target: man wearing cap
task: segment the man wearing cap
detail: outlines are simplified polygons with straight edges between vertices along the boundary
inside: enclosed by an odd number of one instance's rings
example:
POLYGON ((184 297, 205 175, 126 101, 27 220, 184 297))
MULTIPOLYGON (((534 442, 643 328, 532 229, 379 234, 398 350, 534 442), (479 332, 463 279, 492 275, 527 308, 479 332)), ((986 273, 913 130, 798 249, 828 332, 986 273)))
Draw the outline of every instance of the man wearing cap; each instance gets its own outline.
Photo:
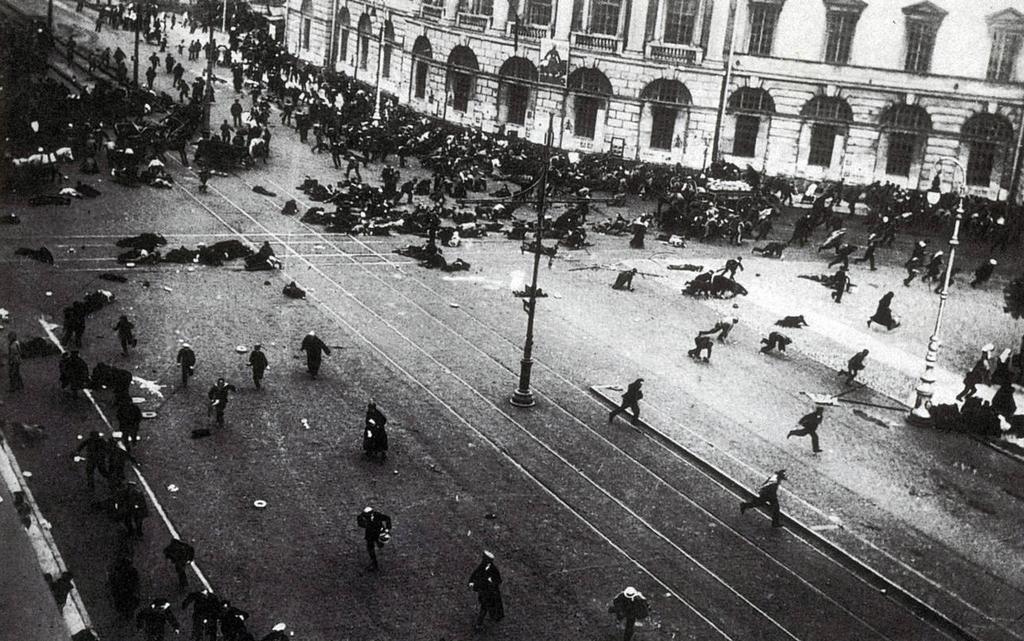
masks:
POLYGON ((787 479, 785 470, 779 470, 769 477, 758 490, 758 496, 750 501, 741 502, 740 509, 742 515, 747 509, 751 509, 762 506, 766 506, 771 508, 772 523, 773 527, 781 527, 780 512, 780 508, 778 500, 778 489, 781 482, 787 479))
POLYGON ((165 641, 165 627, 169 624, 174 630, 176 634, 180 634, 180 627, 170 608, 170 603, 165 599, 155 599, 148 607, 139 611, 136 617, 136 627, 145 632, 147 641, 165 641))
POLYGON ((377 571, 379 566, 376 554, 376 548, 381 547, 390 539, 391 520, 389 516, 375 510, 371 507, 366 507, 357 518, 357 525, 364 529, 364 535, 367 551, 370 558, 370 564, 366 569, 370 571, 377 571))
POLYGON ((469 587, 477 592, 480 608, 474 629, 482 630, 485 617, 489 614, 493 622, 498 622, 504 617, 503 604, 500 589, 502 579, 499 571, 494 563, 494 554, 485 550, 481 561, 471 575, 469 582, 469 587))
POLYGON ((875 260, 875 253, 878 242, 876 233, 871 233, 868 237, 864 255, 853 260, 854 263, 859 263, 868 262, 871 271, 876 271, 875 260))
POLYGON ((176 362, 180 364, 181 370, 182 387, 187 387, 189 378, 193 375, 196 362, 196 357, 189 343, 185 342, 177 353, 176 362))
POLYGON ((743 271, 742 257, 736 257, 735 259, 731 258, 726 261, 725 265, 718 273, 725 275, 730 279, 735 280, 736 270, 743 271))
POLYGON ((306 352, 307 368, 312 378, 316 378, 318 374, 322 361, 322 356, 325 354, 329 356, 331 352, 329 347, 311 330, 304 338, 299 349, 306 352))
POLYGON ((237 391, 235 386, 231 384, 227 384, 224 378, 219 378, 214 386, 209 389, 208 396, 210 403, 210 407, 214 409, 216 423, 218 427, 223 427, 224 423, 224 412, 228 403, 229 397, 229 393, 237 391))
POLYGON ((969 285, 973 288, 975 288, 987 282, 991 278, 998 263, 997 263, 996 259, 990 259, 978 267, 974 273, 974 278, 969 285))
POLYGON ((631 409, 633 413, 632 422, 635 426, 638 422, 640 412, 638 404, 643 397, 642 386, 644 379, 638 378, 627 386, 627 390, 623 393, 620 405, 609 414, 608 422, 611 423, 618 414, 623 413, 626 409, 631 409))
MULTIPOLYGON (((184 589, 188 587, 188 578, 186 570, 190 563, 194 560, 195 554, 193 546, 181 540, 174 538, 163 550, 164 557, 171 562, 175 570, 178 581, 179 589, 184 589)), ((183 604, 182 608, 187 607, 183 604)))
POLYGON ((285 631, 287 627, 285 623, 278 623, 273 627, 271 632, 265 636, 259 641, 291 641, 288 635, 285 631))
POLYGON ((138 441, 138 435, 142 419, 143 418, 141 409, 133 402, 130 396, 124 395, 117 398, 116 416, 119 429, 124 436, 123 442, 128 450, 138 441))
POLYGON ((364 454, 370 459, 377 458, 380 463, 384 462, 387 456, 388 440, 386 429, 387 418, 377 407, 372 399, 368 405, 366 416, 363 441, 364 454))
POLYGON ((625 621, 623 641, 629 641, 633 638, 635 621, 645 619, 649 614, 649 604, 646 598, 634 587, 628 587, 613 599, 612 604, 608 607, 608 612, 615 614, 618 621, 625 621))
POLYGON ((248 365, 252 370, 252 378, 256 389, 260 389, 264 374, 269 365, 265 354, 262 350, 260 344, 255 344, 249 358, 248 365))
POLYGON ((812 445, 812 452, 819 453, 822 451, 819 446, 817 430, 822 421, 824 408, 819 406, 811 413, 804 415, 798 422, 802 429, 791 430, 787 435, 787 439, 793 436, 810 436, 812 445))
POLYGON ((838 375, 846 375, 847 377, 846 384, 852 384, 858 373, 865 368, 864 362, 869 352, 868 348, 859 352, 849 359, 846 369, 838 371, 838 375))

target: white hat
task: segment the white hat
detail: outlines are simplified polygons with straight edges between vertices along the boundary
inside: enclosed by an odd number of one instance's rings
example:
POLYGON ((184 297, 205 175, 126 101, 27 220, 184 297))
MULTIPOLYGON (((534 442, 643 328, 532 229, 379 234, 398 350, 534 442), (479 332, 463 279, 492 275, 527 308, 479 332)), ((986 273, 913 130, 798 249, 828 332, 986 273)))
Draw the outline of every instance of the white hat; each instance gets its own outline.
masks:
POLYGON ((373 511, 373 508, 368 506, 364 508, 363 513, 369 513, 373 511))
POLYGON ((990 352, 994 350, 994 344, 990 343, 986 343, 982 348, 982 352, 990 352))
POLYGON ((273 626, 272 631, 278 632, 282 631, 286 629, 286 624, 282 622, 277 624, 273 626))
POLYGON ((488 559, 490 560, 494 560, 495 556, 492 552, 485 550, 483 552, 483 556, 488 559))
POLYGON ((635 598, 640 593, 633 587, 626 587, 624 591, 623 590, 623 595, 630 599, 635 598))
POLYGON ((996 258, 995 260, 994 258, 989 260, 989 263, 993 265, 997 265, 998 264, 996 258))

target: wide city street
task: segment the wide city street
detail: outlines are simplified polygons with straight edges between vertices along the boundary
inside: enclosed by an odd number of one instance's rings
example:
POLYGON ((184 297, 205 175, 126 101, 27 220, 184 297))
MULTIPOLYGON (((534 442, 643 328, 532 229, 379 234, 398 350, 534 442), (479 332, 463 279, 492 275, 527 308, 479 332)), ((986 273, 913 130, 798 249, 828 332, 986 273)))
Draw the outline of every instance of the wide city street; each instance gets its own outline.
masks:
MULTIPOLYGON (((103 193, 65 206, 28 206, 25 194, 0 194, 2 214, 18 214, 21 224, 0 227, 0 304, 9 314, 4 330, 58 344, 64 307, 96 290, 110 291, 114 301, 89 316, 81 354, 90 367, 102 362, 133 372, 132 392, 147 417, 132 453, 152 507, 134 554, 144 602, 167 597, 186 634, 192 631, 172 567, 162 556, 173 530, 194 547, 201 580, 250 615, 249 628, 258 639, 281 621, 297 640, 618 639, 623 633, 607 606, 626 585, 648 597, 652 615, 638 624, 638 640, 1024 640, 1021 458, 968 436, 914 427, 905 422, 932 329, 937 298, 928 284, 903 287, 903 263, 918 237, 903 234, 880 254, 879 270, 853 267, 855 289, 837 306, 824 286, 797 275, 831 273, 816 243, 787 249, 783 261, 751 254, 752 240, 739 247, 690 239, 679 248, 648 235, 645 249, 630 249, 628 237, 589 233, 590 246, 541 261, 532 372, 534 408, 513 407, 527 318, 517 290, 530 280, 533 256, 500 232, 442 248, 447 259, 468 261, 470 270, 450 273, 424 268, 393 250, 424 243, 417 235, 349 236, 298 220, 314 203, 297 188, 308 175, 328 185, 344 178, 326 153, 314 153, 273 111, 270 160, 211 180, 205 192, 195 170, 166 155, 174 188, 126 187, 62 164, 63 187, 82 179, 103 193), (118 263, 118 239, 145 233, 162 234, 167 250, 234 239, 255 249, 268 241, 283 265, 278 271, 247 272, 237 260, 221 266, 118 263), (484 549, 493 552, 502 578, 505 618, 475 633, 476 595, 466 584, 484 549), (739 254, 746 297, 697 299, 679 294, 696 273, 669 268, 689 263, 717 269, 739 254), (380 571, 370 571, 357 515, 368 505, 392 517, 392 539, 379 551, 380 571), (770 474, 782 468, 788 477, 780 492, 785 526, 773 529, 767 512, 738 509, 770 474), (388 418, 390 449, 383 464, 362 456, 363 420, 372 399, 388 418), (740 321, 706 363, 686 357, 697 332, 733 315, 740 321), (820 394, 844 400, 825 407, 818 454, 805 438, 786 438, 820 394), (607 417, 628 382, 643 377, 642 425, 607 417), (762 354, 760 340, 788 315, 804 315, 808 327, 784 330, 794 341, 785 353, 762 354), (892 332, 865 326, 880 296, 891 289, 904 324, 892 332), (308 375, 299 342, 312 330, 332 349, 318 378, 308 375), (213 425, 206 392, 220 377, 235 385, 223 428, 213 425), (261 343, 270 365, 261 390, 254 387, 247 361, 252 345, 261 343), (871 351, 858 388, 836 374, 864 347, 871 351), (197 355, 195 378, 183 387, 174 357, 185 342, 197 355), (138 345, 122 356, 114 326, 122 313, 134 322, 138 345), (636 267, 633 292, 611 290, 617 272, 636 267), (53 265, 14 255, 19 247, 50 249, 53 265), (287 298, 281 288, 293 281, 308 293, 305 299, 287 298), (299 216, 280 214, 289 199, 298 203, 299 216)), ((101 639, 135 639, 135 622, 115 611, 107 585, 108 567, 125 544, 121 525, 109 516, 106 481, 89 490, 77 445, 92 430, 108 433, 116 423, 109 390, 71 397, 58 383, 58 355, 24 360, 25 390, 0 392, 3 434, 22 470, 101 639)), ((1013 249, 999 258, 1007 266, 983 288, 952 288, 938 370, 937 402, 950 402, 983 343, 1017 347, 1021 325, 1002 312, 1002 285, 1021 269, 1013 249)), ((58 0, 54 11, 60 37, 75 34, 80 50, 131 45, 130 31, 92 31, 95 12, 58 0)), ((652 211, 656 203, 632 198, 623 207, 593 204, 590 222, 652 211)), ((967 241, 958 257, 966 273, 987 257, 987 247, 967 241)), ((218 84, 213 123, 225 120, 234 95, 229 82, 218 84)), ((771 237, 785 241, 801 208, 789 208, 771 237)), ((382 162, 361 168, 365 180, 379 185, 382 162)), ((413 157, 401 177, 431 176, 413 157)), ((55 74, 87 76, 55 57, 55 74)), ((0 640, 19 638, 0 613, 0 640)), ((514 215, 527 222, 536 214, 528 205, 514 215)), ((161 72, 155 85, 169 91, 170 77, 161 72)), ((852 233, 864 240, 864 225, 851 221, 852 233)), ((40 10, 31 0, 14 0, 24 10, 40 10)), ((941 248, 945 229, 927 240, 941 248)))

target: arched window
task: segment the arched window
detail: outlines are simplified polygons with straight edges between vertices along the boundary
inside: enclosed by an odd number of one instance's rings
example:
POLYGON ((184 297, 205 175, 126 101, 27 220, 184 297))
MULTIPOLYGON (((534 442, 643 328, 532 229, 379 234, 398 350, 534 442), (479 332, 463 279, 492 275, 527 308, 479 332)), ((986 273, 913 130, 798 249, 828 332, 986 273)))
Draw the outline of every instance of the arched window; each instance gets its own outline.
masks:
POLYGON ((390 78, 390 69, 393 47, 395 40, 393 24, 389 19, 384 23, 384 42, 382 51, 381 74, 383 78, 390 78))
POLYGON ((432 47, 428 37, 420 35, 414 42, 412 52, 414 78, 413 79, 414 96, 419 99, 425 98, 426 94, 426 89, 429 72, 429 62, 432 58, 432 47))
POLYGON ((992 182, 993 175, 997 162, 1005 156, 1007 149, 1013 144, 1013 129, 1011 123, 1002 115, 986 113, 976 113, 966 120, 961 130, 961 140, 968 145, 967 181, 968 185, 989 186, 992 182))
POLYGON ((370 43, 372 32, 372 26, 370 18, 368 14, 364 13, 360 18, 358 26, 358 35, 359 39, 358 64, 359 68, 366 70, 368 67, 368 62, 370 43))
POLYGON ((897 104, 885 109, 880 118, 880 124, 886 136, 886 173, 889 175, 909 177, 913 162, 932 127, 930 117, 923 107, 917 105, 897 104))
POLYGON ((501 79, 501 87, 499 91, 503 94, 504 102, 507 110, 506 119, 509 123, 520 125, 525 124, 530 98, 531 84, 537 83, 538 75, 536 67, 529 59, 521 57, 511 57, 505 61, 499 71, 499 75, 501 79))
POLYGON ((760 88, 746 87, 741 87, 734 92, 730 97, 728 103, 729 111, 763 114, 770 115, 775 113, 775 106, 774 101, 768 91, 760 88))
POLYGON ((775 111, 774 101, 770 94, 765 89, 750 87, 740 87, 729 97, 728 110, 735 114, 735 122, 732 153, 736 156, 750 158, 755 157, 761 122, 762 117, 770 117, 775 111))
POLYGON ((580 68, 570 74, 568 78, 568 88, 574 95, 573 99, 574 107, 574 134, 578 137, 593 139, 595 135, 598 111, 604 104, 606 99, 613 94, 610 82, 604 74, 595 68, 580 68))
POLYGON ((347 7, 342 7, 338 12, 336 16, 335 27, 335 37, 334 41, 335 51, 334 59, 344 64, 347 62, 350 27, 350 15, 347 7))
POLYGON ((477 59, 473 51, 465 46, 460 45, 453 48, 448 58, 448 86, 452 95, 452 106, 457 111, 464 112, 468 110, 468 104, 474 94, 475 72, 479 70, 477 59))
POLYGON ((691 94, 684 84, 676 80, 664 79, 657 79, 648 84, 641 92, 641 99, 650 103, 651 123, 651 131, 649 143, 650 148, 667 150, 671 149, 675 134, 675 129, 679 113, 692 102, 691 94))
POLYGON ((815 96, 806 103, 801 110, 801 116, 812 121, 808 165, 823 167, 831 167, 836 138, 852 121, 852 110, 847 102, 843 98, 824 96, 815 96))

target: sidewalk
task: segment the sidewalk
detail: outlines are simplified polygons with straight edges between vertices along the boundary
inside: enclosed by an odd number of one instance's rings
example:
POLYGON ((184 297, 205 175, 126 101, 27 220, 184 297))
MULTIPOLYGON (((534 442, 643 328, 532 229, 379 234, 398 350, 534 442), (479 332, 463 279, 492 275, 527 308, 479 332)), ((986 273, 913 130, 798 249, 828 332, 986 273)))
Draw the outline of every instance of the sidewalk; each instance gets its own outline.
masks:
MULTIPOLYGON (((28 531, 22 524, 13 493, 8 485, 8 474, 0 475, 5 482, 0 483, 0 548, 0 607, 0 641, 51 641, 66 640, 71 638, 60 612, 56 606, 55 599, 43 576, 43 572, 28 531)), ((0 466, 7 467, 6 449, 0 449, 0 466)))

